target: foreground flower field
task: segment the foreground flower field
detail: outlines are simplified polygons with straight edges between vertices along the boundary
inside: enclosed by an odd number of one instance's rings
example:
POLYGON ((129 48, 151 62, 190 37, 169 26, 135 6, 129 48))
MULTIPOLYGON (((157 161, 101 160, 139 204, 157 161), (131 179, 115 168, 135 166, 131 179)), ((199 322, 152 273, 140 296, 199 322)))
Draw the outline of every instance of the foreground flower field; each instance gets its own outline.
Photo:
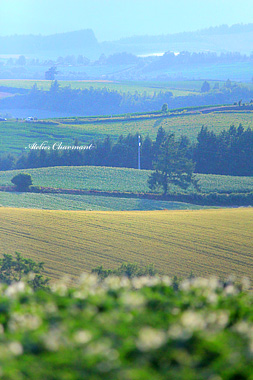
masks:
POLYGON ((0 378, 6 380, 22 380, 27 379, 46 380, 78 380, 82 379, 97 380, 168 380, 220 380, 253 379, 251 369, 253 347, 252 302, 252 294, 246 290, 249 286, 246 280, 239 286, 235 286, 232 282, 222 283, 215 279, 194 279, 181 282, 178 290, 168 277, 156 278, 143 277, 132 279, 109 277, 102 282, 94 275, 83 275, 75 288, 69 289, 64 281, 54 284, 50 292, 39 291, 34 293, 24 282, 15 283, 7 287, 2 285, 0 292, 0 378))

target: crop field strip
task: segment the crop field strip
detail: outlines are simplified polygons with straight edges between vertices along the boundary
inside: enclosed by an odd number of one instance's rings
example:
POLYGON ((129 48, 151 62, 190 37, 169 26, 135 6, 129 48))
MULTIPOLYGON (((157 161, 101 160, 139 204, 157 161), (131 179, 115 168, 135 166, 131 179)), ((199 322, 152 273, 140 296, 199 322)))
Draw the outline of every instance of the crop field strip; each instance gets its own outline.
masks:
POLYGON ((170 210, 177 209, 195 209, 210 208, 205 206, 199 206, 194 204, 179 202, 164 201, 148 199, 128 198, 105 196, 83 195, 61 194, 46 194, 28 193, 0 192, 0 205, 6 207, 27 208, 31 208, 49 210, 87 210, 112 211, 135 210, 161 210, 166 209, 170 210))
MULTIPOLYGON (((118 89, 118 91, 128 91, 133 92, 137 91, 141 93, 144 91, 152 93, 152 91, 173 91, 173 90, 193 92, 200 92, 203 84, 203 80, 177 80, 155 81, 123 81, 101 80, 59 80, 58 82, 61 87, 69 86, 73 89, 79 88, 83 89, 91 87, 98 88, 105 88, 118 89)), ((38 89, 49 90, 52 82, 49 80, 23 79, 0 79, 0 86, 12 87, 30 89, 37 83, 38 89)), ((221 88, 225 83, 225 81, 219 80, 208 80, 212 88, 215 83, 219 83, 221 88)), ((252 84, 246 81, 244 85, 249 88, 252 88, 252 84)))
POLYGON ((197 276, 205 276, 216 275, 223 278, 231 274, 241 277, 245 276, 252 277, 252 237, 253 210, 249 208, 187 211, 154 211, 140 212, 136 211, 124 212, 47 211, 41 210, 1 208, 0 209, 0 220, 1 253, 8 253, 13 254, 17 251, 38 261, 44 261, 47 274, 52 278, 58 278, 66 274, 76 277, 83 271, 89 271, 100 264, 107 268, 114 268, 123 262, 136 262, 143 264, 153 263, 158 271, 171 276, 176 275, 184 277, 189 275, 191 271, 197 276))
MULTIPOLYGON (((107 80, 78 80, 74 81, 63 80, 59 80, 58 83, 61 88, 68 87, 70 86, 71 89, 82 89, 80 90, 88 89, 92 87, 95 89, 103 89, 105 88, 111 91, 117 91, 122 93, 126 93, 128 92, 133 94, 137 91, 141 94, 145 93, 150 96, 154 96, 154 93, 169 91, 172 92, 174 97, 181 96, 186 96, 190 94, 199 94, 201 86, 198 81, 189 84, 182 82, 177 83, 177 82, 166 83, 152 82, 140 82, 142 83, 134 82, 123 82, 107 80), (198 90, 195 89, 196 86, 198 90)), ((10 80, 6 80, 0 79, 0 86, 9 87, 19 88, 30 89, 36 84, 39 90, 44 90, 48 91, 51 87, 52 81, 48 80, 10 80)), ((6 94, 8 91, 6 89, 6 94)))
MULTIPOLYGON (((119 135, 121 134, 126 135, 129 133, 135 134, 136 133, 140 133, 144 135, 149 134, 152 139, 156 137, 157 130, 161 126, 167 131, 173 132, 177 135, 186 134, 191 140, 195 140, 200 130, 203 125, 211 129, 215 132, 221 132, 224 128, 228 128, 232 125, 238 126, 240 123, 246 128, 253 128, 253 111, 246 112, 225 112, 215 111, 204 114, 199 111, 198 113, 194 114, 189 113, 187 114, 182 114, 139 120, 114 121, 113 118, 110 122, 100 123, 99 124, 91 122, 87 124, 79 124, 79 127, 82 127, 84 133, 88 132, 93 134, 95 129, 101 135, 106 133, 110 135, 119 135)), ((69 127, 69 124, 64 125, 64 118, 61 122, 62 127, 69 127)), ((75 123, 71 126, 74 127, 75 123)))
POLYGON ((248 110, 247 112, 223 112, 215 111, 204 114, 203 113, 174 115, 149 119, 137 120, 126 120, 118 121, 113 118, 109 121, 99 121, 99 123, 91 120, 88 122, 84 119, 80 119, 80 125, 69 119, 61 119, 53 120, 48 124, 47 122, 39 124, 33 123, 26 123, 19 121, 0 122, 0 130, 1 152, 19 153, 31 144, 35 142, 39 145, 46 140, 49 145, 58 142, 63 142, 63 145, 72 145, 76 137, 80 142, 88 144, 94 139, 104 138, 109 134, 115 142, 120 135, 134 134, 139 133, 144 137, 149 134, 152 139, 155 139, 158 130, 161 125, 166 131, 174 132, 176 136, 187 135, 190 140, 195 141, 200 130, 203 125, 217 133, 234 125, 238 127, 240 123, 245 128, 253 128, 253 111, 248 110))

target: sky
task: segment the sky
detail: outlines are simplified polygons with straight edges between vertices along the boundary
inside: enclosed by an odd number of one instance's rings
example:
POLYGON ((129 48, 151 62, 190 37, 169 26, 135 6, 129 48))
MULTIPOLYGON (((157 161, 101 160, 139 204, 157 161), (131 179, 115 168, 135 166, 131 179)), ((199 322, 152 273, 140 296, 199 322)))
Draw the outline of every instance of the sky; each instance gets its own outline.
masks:
POLYGON ((92 28, 99 42, 114 40, 135 35, 157 35, 199 30, 213 26, 218 26, 224 24, 231 25, 239 23, 247 24, 253 22, 253 0, 248 0, 0 0, 0 36, 19 34, 37 34, 46 35, 92 28))

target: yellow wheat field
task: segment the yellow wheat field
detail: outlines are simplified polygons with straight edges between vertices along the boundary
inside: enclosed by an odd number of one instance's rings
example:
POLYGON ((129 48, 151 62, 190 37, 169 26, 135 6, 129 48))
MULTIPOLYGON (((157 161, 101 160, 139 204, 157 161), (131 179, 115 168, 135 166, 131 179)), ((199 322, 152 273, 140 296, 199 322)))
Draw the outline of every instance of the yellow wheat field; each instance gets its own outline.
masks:
POLYGON ((195 276, 205 276, 215 275, 225 279, 230 273, 240 278, 246 276, 252 279, 252 233, 253 209, 249 208, 229 209, 215 209, 192 211, 128 211, 124 212, 74 211, 56 211, 6 208, 0 207, 0 253, 14 254, 17 250, 24 256, 45 263, 46 274, 53 279, 61 277, 66 274, 75 278, 83 272, 102 265, 106 268, 115 268, 123 262, 137 262, 145 265, 153 263, 158 271, 171 276, 176 275, 182 277, 188 276, 192 271, 195 276))

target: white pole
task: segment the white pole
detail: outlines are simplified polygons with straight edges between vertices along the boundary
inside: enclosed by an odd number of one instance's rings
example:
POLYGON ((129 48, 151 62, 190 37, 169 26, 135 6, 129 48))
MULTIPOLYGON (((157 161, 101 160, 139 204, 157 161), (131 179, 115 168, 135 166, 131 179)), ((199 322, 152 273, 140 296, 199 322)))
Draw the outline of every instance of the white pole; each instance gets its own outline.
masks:
POLYGON ((138 137, 138 168, 140 171, 141 167, 141 162, 140 151, 141 143, 140 138, 140 134, 138 137))

